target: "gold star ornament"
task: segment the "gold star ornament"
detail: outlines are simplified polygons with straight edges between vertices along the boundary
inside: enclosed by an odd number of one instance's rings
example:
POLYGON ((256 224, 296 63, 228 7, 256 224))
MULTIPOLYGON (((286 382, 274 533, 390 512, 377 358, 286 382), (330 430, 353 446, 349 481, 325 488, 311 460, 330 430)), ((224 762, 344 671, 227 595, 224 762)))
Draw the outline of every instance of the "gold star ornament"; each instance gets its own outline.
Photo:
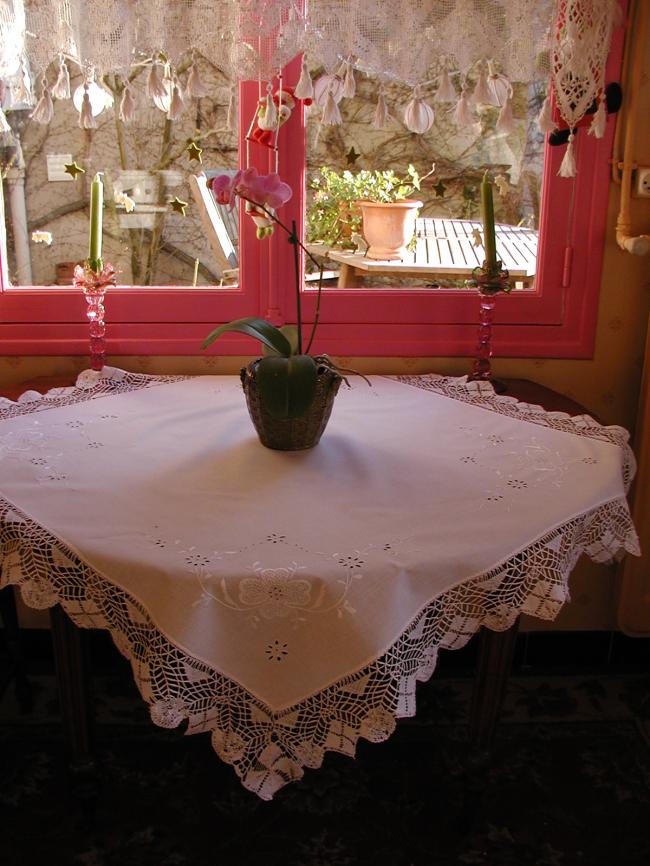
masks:
POLYGON ((173 211, 180 214, 184 217, 186 216, 186 208, 188 207, 188 203, 180 199, 176 196, 171 200, 168 203, 173 211))
POLYGON ((195 140, 191 140, 187 146, 187 151, 190 161, 197 161, 202 165, 202 155, 203 149, 199 146, 195 140))
POLYGON ((78 165, 79 164, 75 161, 64 165, 64 171, 70 175, 75 180, 79 174, 85 173, 85 169, 78 165))

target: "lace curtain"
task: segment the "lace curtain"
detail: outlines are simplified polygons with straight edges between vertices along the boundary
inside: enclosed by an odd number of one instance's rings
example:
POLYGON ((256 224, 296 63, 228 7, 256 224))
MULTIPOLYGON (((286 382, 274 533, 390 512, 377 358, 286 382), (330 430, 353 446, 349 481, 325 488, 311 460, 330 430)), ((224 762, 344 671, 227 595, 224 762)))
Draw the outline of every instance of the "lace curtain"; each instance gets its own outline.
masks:
MULTIPOLYGON (((395 80, 413 88, 408 101, 401 109, 407 128, 416 133, 427 132, 433 121, 433 110, 423 97, 423 86, 435 87, 433 101, 451 103, 458 126, 471 124, 482 104, 500 107, 499 129, 507 133, 511 128, 513 82, 529 82, 535 74, 551 77, 556 114, 547 100, 538 121, 544 133, 555 128, 558 120, 571 129, 597 104, 591 130, 598 138, 605 132, 604 71, 613 31, 620 19, 619 0, 415 0, 397 5, 393 0, 312 0, 307 6, 296 0, 79 0, 0 0, 0 77, 3 82, 5 108, 46 99, 45 105, 34 112, 35 119, 47 122, 52 88, 65 95, 65 62, 79 65, 89 79, 107 72, 127 74, 134 65, 164 66, 163 72, 175 83, 188 89, 192 59, 201 56, 235 80, 270 80, 290 59, 303 52, 305 60, 295 95, 302 99, 315 96, 311 72, 324 71, 328 78, 316 95, 324 124, 341 122, 336 106, 340 99, 354 95, 356 72, 376 77, 381 116, 382 82, 395 80), (182 63, 188 78, 174 80, 174 69, 182 63)), ((571 175, 574 169, 571 138, 561 173, 571 175)))

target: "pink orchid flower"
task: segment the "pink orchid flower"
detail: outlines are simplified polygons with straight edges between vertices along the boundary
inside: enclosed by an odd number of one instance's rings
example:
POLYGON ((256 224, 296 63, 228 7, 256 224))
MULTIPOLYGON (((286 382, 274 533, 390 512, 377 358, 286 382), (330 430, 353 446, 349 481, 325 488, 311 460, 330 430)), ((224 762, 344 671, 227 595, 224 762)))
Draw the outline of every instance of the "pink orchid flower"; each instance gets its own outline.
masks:
POLYGON ((246 199, 246 212, 250 214, 258 228, 258 237, 265 237, 273 232, 275 211, 292 197, 292 188, 281 179, 277 173, 271 173, 267 175, 259 175, 256 168, 252 167, 238 172, 233 176, 219 175, 211 181, 210 185, 218 204, 233 206, 238 195, 246 199))

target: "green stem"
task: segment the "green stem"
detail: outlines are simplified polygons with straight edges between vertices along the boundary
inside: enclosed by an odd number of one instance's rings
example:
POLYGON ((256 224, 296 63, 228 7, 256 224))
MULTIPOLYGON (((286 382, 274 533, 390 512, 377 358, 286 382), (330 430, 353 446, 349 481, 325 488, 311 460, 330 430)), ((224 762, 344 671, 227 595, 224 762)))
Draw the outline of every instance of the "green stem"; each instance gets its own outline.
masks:
POLYGON ((293 245, 296 302, 297 330, 297 344, 298 354, 302 356, 302 327, 301 304, 301 285, 299 265, 299 240, 297 234, 296 223, 295 218, 292 222, 292 229, 289 238, 289 243, 293 245))
POLYGON ((310 260, 319 270, 319 277, 315 315, 306 351, 308 355, 312 344, 319 319, 322 290, 323 268, 311 253, 298 238, 296 228, 296 222, 292 219, 292 230, 287 227, 276 214, 263 205, 237 192, 238 197, 254 205, 265 213, 275 223, 286 232, 289 237, 289 242, 294 244, 294 263, 296 278, 297 323, 299 344, 299 353, 302 354, 301 313, 301 294, 298 258, 298 248, 300 248, 310 260))

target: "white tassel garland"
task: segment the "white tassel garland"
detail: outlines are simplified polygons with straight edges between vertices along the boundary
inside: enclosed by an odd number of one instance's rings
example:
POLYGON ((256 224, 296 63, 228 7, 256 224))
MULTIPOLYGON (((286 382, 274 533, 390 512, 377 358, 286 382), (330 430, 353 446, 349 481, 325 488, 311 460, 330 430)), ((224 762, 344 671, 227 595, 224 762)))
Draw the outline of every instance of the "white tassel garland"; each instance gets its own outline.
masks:
POLYGON ((604 99, 601 97, 598 108, 594 116, 588 131, 588 134, 593 135, 598 139, 603 138, 605 133, 607 119, 604 99))
POLYGON ((60 57, 60 65, 57 79, 52 89, 52 95, 55 99, 60 100, 69 99, 71 95, 69 71, 64 59, 60 57))
POLYGON ((154 62, 151 67, 147 78, 146 89, 147 95, 151 98, 155 97, 163 99, 167 98, 168 94, 163 79, 163 69, 158 63, 154 62))
POLYGON ((408 130, 417 134, 422 134, 427 132, 433 124, 435 115, 433 109, 426 103, 422 97, 420 85, 416 85, 411 99, 407 104, 404 113, 404 124, 408 130))
POLYGON ((573 133, 571 133, 568 138, 568 143, 566 151, 558 172, 558 176, 565 178, 571 178, 576 176, 576 167, 573 143, 574 139, 573 133))
POLYGON ((446 68, 441 74, 438 88, 434 97, 434 102, 455 102, 457 98, 457 92, 450 78, 449 73, 446 68))
POLYGON ((92 108, 87 83, 84 87, 84 91, 79 118, 79 126, 83 129, 95 129, 97 124, 92 112, 92 108))
POLYGON ((185 105, 183 95, 179 81, 176 77, 174 77, 172 87, 172 95, 167 115, 167 119, 174 121, 179 119, 183 112, 185 105))
POLYGON ((390 118, 385 99, 383 89, 380 89, 373 122, 372 124, 375 129, 382 130, 386 128, 387 123, 390 118))
POLYGON ((119 119, 125 123, 129 123, 134 119, 135 113, 135 100, 131 86, 127 83, 125 87, 121 98, 119 110, 119 119))
POLYGON ((487 74, 484 66, 481 65, 478 76, 476 85, 471 98, 471 102, 476 106, 490 105, 493 102, 489 87, 488 88, 487 74))
POLYGON ((302 61, 301 74, 294 91, 296 98, 302 100, 314 98, 314 91, 313 84, 307 65, 306 57, 304 55, 302 61))
POLYGON ((51 122, 53 115, 53 104, 49 88, 48 88, 46 79, 43 79, 42 86, 42 94, 30 117, 36 122, 43 125, 47 125, 51 122))
POLYGON ((341 125, 342 119, 338 105, 330 88, 328 91, 325 104, 322 115, 321 122, 324 125, 341 125))
POLYGON ((544 134, 554 132, 557 128, 557 124, 553 121, 550 99, 548 95, 544 101, 542 108, 537 118, 537 125, 540 132, 544 134))
POLYGON ((346 63, 346 67, 343 87, 342 96, 346 98, 351 98, 355 96, 356 90, 356 83, 354 73, 354 69, 349 59, 346 63))
POLYGON ((508 134, 514 130, 514 122, 512 108, 512 99, 510 96, 505 102, 500 111, 495 127, 497 132, 508 134))
POLYGON ((460 97, 453 112, 453 119, 458 127, 463 127, 471 125, 475 122, 475 117, 471 110, 467 89, 467 84, 464 82, 460 97))
POLYGON ((208 89, 201 76, 198 65, 194 59, 190 69, 187 82, 187 91, 190 96, 194 98, 201 98, 208 95, 208 89))

